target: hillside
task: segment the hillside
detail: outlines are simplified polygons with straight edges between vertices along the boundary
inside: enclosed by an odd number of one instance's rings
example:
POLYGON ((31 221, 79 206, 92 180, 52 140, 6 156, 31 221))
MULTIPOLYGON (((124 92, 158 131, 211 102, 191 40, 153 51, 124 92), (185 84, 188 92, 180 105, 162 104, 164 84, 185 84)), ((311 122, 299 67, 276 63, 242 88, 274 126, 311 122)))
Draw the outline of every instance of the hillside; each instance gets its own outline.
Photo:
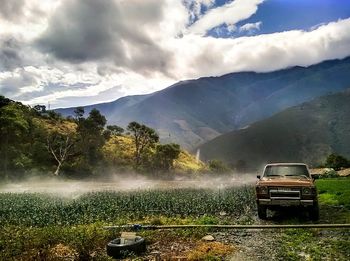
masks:
POLYGON ((200 147, 201 155, 202 159, 220 159, 229 163, 233 163, 239 160, 243 160, 251 167, 257 168, 268 162, 305 162, 314 166, 321 164, 330 153, 335 152, 348 157, 350 156, 350 89, 336 94, 324 96, 291 108, 285 110, 267 119, 257 122, 246 128, 237 131, 233 131, 218 137, 200 147))
MULTIPOLYGON (((295 67, 268 73, 258 73, 250 72, 234 73, 218 77, 210 77, 180 82, 161 91, 147 95, 124 97, 113 102, 88 106, 85 111, 89 112, 93 108, 100 110, 102 114, 106 115, 109 124, 114 124, 125 126, 132 121, 141 122, 157 130, 163 142, 173 142, 181 144, 185 149, 191 149, 222 134, 232 130, 241 128, 251 123, 268 117, 282 110, 320 96, 340 91, 350 84, 350 58, 329 61, 308 67, 295 67)), ((56 110, 64 115, 72 115, 74 108, 56 110)))
MULTIPOLYGON (((85 117, 79 117, 74 119, 62 117, 53 111, 44 111, 35 109, 4 97, 0 95, 0 182, 10 180, 27 178, 33 175, 54 176, 67 176, 75 179, 86 178, 106 178, 109 174, 122 173, 136 173, 144 175, 163 177, 177 175, 189 175, 201 173, 209 170, 206 165, 182 149, 176 144, 159 144, 157 137, 142 144, 143 150, 137 150, 134 135, 127 133, 123 134, 114 131, 106 126, 106 119, 99 111, 93 110, 85 117), (136 154, 140 157, 137 163, 135 159, 136 154)), ((145 126, 143 139, 147 139, 146 134, 155 131, 145 126)), ((139 131, 141 127, 135 126, 135 132, 139 131)))
MULTIPOLYGON (((105 163, 113 168, 118 171, 123 172, 133 172, 134 150, 133 137, 126 135, 122 136, 114 136, 109 139, 105 144, 102 151, 105 159, 105 163)), ((181 150, 178 158, 174 161, 174 165, 173 174, 182 175, 186 176, 187 175, 199 174, 208 171, 208 167, 201 161, 197 161, 195 157, 187 152, 188 151, 181 150)))

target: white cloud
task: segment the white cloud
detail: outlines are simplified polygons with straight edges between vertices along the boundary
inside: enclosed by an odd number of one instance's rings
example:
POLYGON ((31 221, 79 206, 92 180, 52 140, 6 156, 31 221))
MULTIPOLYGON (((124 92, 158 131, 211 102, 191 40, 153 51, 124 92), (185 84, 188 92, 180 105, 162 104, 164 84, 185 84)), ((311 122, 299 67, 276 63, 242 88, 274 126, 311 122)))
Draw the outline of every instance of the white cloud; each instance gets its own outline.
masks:
POLYGON ((251 32, 258 30, 260 30, 260 28, 262 24, 262 23, 260 20, 259 22, 253 23, 249 23, 245 24, 239 28, 240 33, 241 32, 243 32, 247 31, 248 33, 251 32))
POLYGON ((266 34, 248 37, 244 37, 233 39, 230 38, 224 39, 209 37, 203 37, 196 35, 189 35, 181 39, 175 39, 173 43, 173 48, 177 54, 177 65, 172 73, 183 79, 196 77, 220 75, 232 72, 245 71, 267 72, 297 65, 302 66, 306 66, 321 62, 328 59, 332 59, 343 58, 350 55, 350 35, 346 32, 350 32, 350 19, 345 19, 322 26, 312 32, 297 30, 271 34, 266 34))
MULTIPOLYGON (((143 94, 159 90, 181 80, 206 76, 216 76, 232 72, 245 71, 266 72, 297 65, 306 66, 330 59, 343 58, 350 55, 350 19, 341 20, 327 24, 317 26, 315 30, 303 31, 299 30, 237 38, 216 38, 204 35, 207 30, 225 22, 229 31, 237 30, 235 23, 254 14, 260 1, 237 0, 218 8, 212 6, 213 1, 195 1, 209 6, 209 11, 190 28, 186 28, 190 19, 188 10, 179 0, 115 0, 112 10, 117 17, 117 27, 107 19, 93 20, 91 26, 98 22, 95 28, 106 30, 108 38, 97 39, 99 43, 103 42, 108 48, 100 50, 103 55, 89 56, 88 51, 96 47, 81 45, 69 41, 75 49, 63 42, 60 55, 54 55, 59 50, 47 51, 40 50, 34 44, 39 37, 47 36, 54 17, 59 22, 64 18, 63 24, 73 25, 78 39, 85 35, 89 36, 91 28, 80 28, 84 20, 77 21, 78 15, 74 18, 56 13, 66 10, 65 4, 80 3, 97 3, 93 0, 72 0, 56 1, 53 8, 45 1, 27 0, 25 6, 34 11, 22 11, 27 14, 15 23, 0 17, 0 93, 30 104, 45 103, 49 100, 54 107, 86 105, 98 102, 114 100, 124 95, 143 94), (76 49, 87 55, 88 59, 73 63, 67 56, 67 48, 71 53, 76 49), (121 36, 119 52, 109 47, 121 36), (120 62, 118 53, 125 54, 126 60, 120 62), (138 15, 138 7, 142 4, 142 15, 138 15), (39 17, 35 17, 34 12, 43 13, 39 17), (183 33, 187 30, 200 33, 183 33)), ((260 22, 253 24, 244 24, 240 30, 260 28, 260 22)), ((68 26, 61 28, 68 35, 72 34, 68 26)), ((73 10, 79 13, 81 9, 77 8, 73 10)))
POLYGON ((207 31, 224 23, 229 24, 235 24, 238 22, 246 19, 253 15, 257 10, 259 4, 260 4, 265 0, 236 0, 232 2, 223 6, 212 9, 209 11, 202 17, 197 21, 188 29, 190 33, 200 34, 201 35, 205 35, 207 31))

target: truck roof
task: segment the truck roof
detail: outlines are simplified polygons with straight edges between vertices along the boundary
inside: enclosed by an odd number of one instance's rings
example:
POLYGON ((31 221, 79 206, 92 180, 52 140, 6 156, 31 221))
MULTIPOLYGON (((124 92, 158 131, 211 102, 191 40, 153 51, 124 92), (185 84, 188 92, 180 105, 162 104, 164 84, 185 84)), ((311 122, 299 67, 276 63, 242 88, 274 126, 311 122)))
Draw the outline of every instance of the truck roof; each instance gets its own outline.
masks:
POLYGON ((302 165, 306 166, 306 164, 304 163, 268 163, 270 164, 266 164, 266 166, 272 166, 287 165, 302 165))

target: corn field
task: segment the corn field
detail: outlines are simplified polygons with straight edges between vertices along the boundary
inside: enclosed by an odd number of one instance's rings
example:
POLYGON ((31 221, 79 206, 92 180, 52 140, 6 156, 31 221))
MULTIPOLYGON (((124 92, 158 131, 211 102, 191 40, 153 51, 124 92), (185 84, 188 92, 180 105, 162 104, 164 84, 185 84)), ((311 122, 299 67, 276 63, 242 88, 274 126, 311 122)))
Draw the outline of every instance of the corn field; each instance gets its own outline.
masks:
POLYGON ((138 218, 138 217, 155 215, 174 216, 187 217, 185 216, 218 215, 223 212, 236 217, 240 216, 255 208, 255 204, 254 191, 252 187, 236 187, 221 190, 199 189, 142 190, 129 192, 114 192, 110 191, 102 192, 93 192, 84 194, 76 198, 66 198, 48 194, 30 193, 6 193, 0 194, 0 226, 7 225, 41 226, 54 225, 64 225, 87 224, 94 222, 116 222, 118 218, 131 217, 138 218))

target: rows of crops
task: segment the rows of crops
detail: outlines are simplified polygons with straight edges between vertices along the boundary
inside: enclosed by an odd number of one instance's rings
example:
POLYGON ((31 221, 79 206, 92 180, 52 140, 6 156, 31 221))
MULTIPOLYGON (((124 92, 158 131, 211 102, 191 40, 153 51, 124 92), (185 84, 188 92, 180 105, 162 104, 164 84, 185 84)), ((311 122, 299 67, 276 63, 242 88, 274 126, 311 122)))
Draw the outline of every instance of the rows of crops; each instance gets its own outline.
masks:
POLYGON ((194 189, 151 190, 147 191, 119 192, 97 192, 85 194, 75 199, 71 198, 65 198, 52 195, 42 194, 12 194, 10 193, 0 194, 0 225, 17 225, 34 226, 63 225, 86 224, 99 221, 108 222, 115 222, 121 217, 138 217, 144 215, 187 216, 216 215, 222 211, 232 215, 239 216, 248 209, 254 209, 255 205, 254 196, 254 190, 250 187, 240 187, 222 190, 194 189))

